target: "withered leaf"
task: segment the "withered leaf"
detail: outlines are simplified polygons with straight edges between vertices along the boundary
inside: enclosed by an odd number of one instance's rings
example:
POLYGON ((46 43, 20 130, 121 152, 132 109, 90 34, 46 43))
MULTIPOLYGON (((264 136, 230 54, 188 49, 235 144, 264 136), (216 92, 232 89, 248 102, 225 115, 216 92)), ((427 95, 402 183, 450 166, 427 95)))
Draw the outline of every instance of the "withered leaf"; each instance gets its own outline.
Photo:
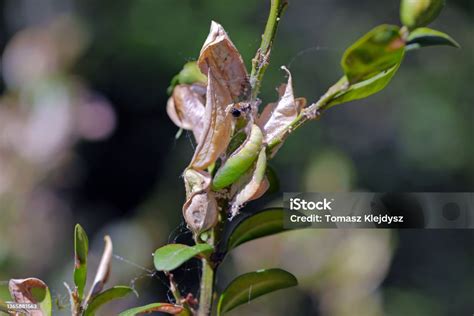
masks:
POLYGON ((205 191, 209 188, 211 181, 211 177, 209 173, 201 170, 186 169, 183 175, 185 184, 187 198, 189 198, 193 193, 205 191))
POLYGON ((91 298, 92 298, 96 295, 101 292, 105 284, 108 280, 110 274, 111 266, 111 261, 113 253, 113 245, 110 236, 106 235, 104 238, 105 245, 103 253, 95 276, 93 283, 87 298, 85 302, 90 302, 91 298))
POLYGON ((280 86, 279 93, 280 91, 280 100, 276 103, 271 103, 266 106, 259 117, 257 122, 264 132, 266 143, 279 136, 297 116, 301 110, 306 104, 306 100, 303 98, 295 99, 293 91, 291 74, 287 68, 282 67, 288 74, 288 84, 280 86))
POLYGON ((167 110, 168 115, 175 125, 186 130, 192 130, 197 141, 200 139, 204 126, 205 98, 196 91, 199 89, 204 89, 204 86, 197 84, 191 85, 178 85, 174 88, 172 96, 168 99, 167 110))
POLYGON ((219 156, 225 151, 229 143, 233 127, 233 122, 231 114, 226 111, 227 105, 232 102, 229 92, 214 75, 210 68, 208 74, 207 98, 204 119, 204 126, 203 131, 195 151, 190 167, 194 169, 203 170, 216 161, 219 156))
POLYGON ((183 206, 183 215, 188 226, 193 232, 198 233, 206 230, 212 227, 217 222, 218 212, 216 199, 213 192, 210 189, 211 178, 210 174, 204 171, 189 169, 187 169, 184 174, 184 179, 185 183, 187 200, 183 206))
POLYGON ((202 192, 196 192, 192 194, 183 206, 183 215, 188 226, 193 232, 198 233, 207 230, 215 225, 217 221, 218 216, 218 212, 216 199, 214 194, 211 190, 207 190, 202 192))
POLYGON ((264 195, 266 193, 270 186, 270 183, 266 176, 261 183, 259 187, 252 197, 247 201, 252 201, 258 199, 264 195))
POLYGON ((42 280, 35 278, 29 278, 25 279, 11 279, 9 282, 9 290, 11 295, 13 299, 16 303, 37 304, 39 308, 34 310, 28 310, 28 315, 35 316, 47 316, 51 315, 51 299, 49 290, 46 284, 42 280))
POLYGON ((178 305, 167 303, 152 303, 147 305, 134 308, 127 310, 119 314, 118 316, 135 316, 149 314, 156 312, 165 313, 173 315, 188 315, 187 312, 182 313, 184 309, 183 307, 178 305))
POLYGON ((217 80, 221 82, 230 93, 231 97, 234 101, 247 99, 250 92, 250 87, 248 74, 241 56, 223 28, 219 23, 212 21, 211 25, 210 32, 201 50, 198 61, 198 65, 203 73, 207 74, 210 69, 217 80))
POLYGON ((257 159, 254 166, 236 182, 235 182, 231 188, 231 194, 233 198, 230 204, 231 216, 232 217, 236 216, 242 206, 249 201, 259 197, 268 189, 268 185, 265 190, 265 184, 263 184, 265 177, 266 164, 267 160, 266 153, 266 148, 262 148, 257 159))

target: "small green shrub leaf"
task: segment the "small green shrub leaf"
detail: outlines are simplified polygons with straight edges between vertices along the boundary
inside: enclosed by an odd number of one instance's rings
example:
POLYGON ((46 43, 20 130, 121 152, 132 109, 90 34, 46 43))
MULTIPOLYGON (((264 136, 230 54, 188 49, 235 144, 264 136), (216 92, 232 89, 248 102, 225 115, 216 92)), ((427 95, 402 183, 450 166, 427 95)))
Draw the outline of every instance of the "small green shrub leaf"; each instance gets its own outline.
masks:
POLYGON ((217 309, 219 315, 231 310, 238 306, 246 303, 260 296, 277 290, 295 286, 298 284, 296 277, 284 270, 280 269, 267 269, 241 275, 232 281, 220 296, 217 309))
MULTIPOLYGON (((337 104, 346 103, 355 100, 365 98, 378 92, 385 88, 390 81, 393 77, 401 64, 396 64, 389 69, 381 72, 375 76, 371 78, 366 80, 349 86, 349 88, 336 94, 332 99, 326 106, 325 109, 326 109, 337 104)), ((340 80, 348 81, 345 77, 340 80)))
POLYGON ((263 135, 261 129, 255 123, 252 127, 251 131, 247 138, 234 152, 218 170, 214 177, 212 184, 213 190, 217 191, 230 185, 239 179, 252 165, 257 158, 262 147, 263 135))
POLYGON ((208 244, 198 244, 194 246, 189 246, 182 244, 169 244, 156 250, 154 254, 154 262, 155 268, 159 271, 171 271, 177 268, 187 261, 196 256, 201 255, 206 255, 210 254, 213 250, 212 246, 208 244))
POLYGON ((403 56, 405 43, 400 34, 400 27, 392 25, 380 25, 370 31, 346 50, 341 61, 341 65, 350 84, 355 84, 364 81, 392 68, 394 65, 399 64, 403 56))
POLYGON ((167 313, 168 314, 176 315, 182 312, 183 312, 184 308, 180 306, 172 304, 166 303, 153 303, 143 306, 134 308, 124 311, 119 314, 119 316, 133 316, 152 313, 155 312, 167 313))
POLYGON ((75 264, 73 276, 79 298, 82 299, 87 278, 87 267, 88 245, 88 238, 86 233, 80 224, 75 225, 74 239, 75 259, 75 264))
POLYGON ((227 252, 246 242, 259 238, 279 233, 285 231, 284 224, 284 214, 285 210, 282 208, 270 208, 252 215, 246 218, 239 223, 232 232, 227 242, 227 252))
POLYGON ((437 18, 443 8, 445 4, 445 0, 401 0, 400 15, 401 22, 411 30, 420 27, 427 25, 437 18))
POLYGON ((115 286, 100 293, 91 299, 84 313, 84 316, 94 316, 97 311, 100 307, 110 302, 110 301, 122 298, 128 295, 133 292, 133 289, 127 286, 115 286))
POLYGON ((422 47, 439 45, 450 46, 460 48, 460 46, 453 38, 448 35, 444 33, 430 28, 422 27, 423 28, 418 28, 411 32, 408 37, 407 42, 406 50, 417 49, 422 47))

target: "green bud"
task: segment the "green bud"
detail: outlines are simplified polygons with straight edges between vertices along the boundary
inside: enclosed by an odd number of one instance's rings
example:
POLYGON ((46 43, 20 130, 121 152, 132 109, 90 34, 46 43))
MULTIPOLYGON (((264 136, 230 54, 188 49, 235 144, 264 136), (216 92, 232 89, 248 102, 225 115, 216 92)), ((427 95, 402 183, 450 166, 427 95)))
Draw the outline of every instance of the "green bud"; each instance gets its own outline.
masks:
POLYGON ((400 15, 402 23, 406 26, 411 30, 416 29, 414 28, 422 27, 427 25, 437 18, 445 4, 445 0, 402 0, 401 2, 400 15))
POLYGON ((178 75, 178 79, 180 84, 190 84, 198 82, 202 83, 206 83, 207 79, 205 75, 201 72, 195 61, 191 62, 189 62, 185 64, 183 68, 178 75))
POLYGON ((197 65, 196 61, 191 61, 184 65, 182 70, 172 78, 170 85, 167 90, 168 95, 171 95, 175 86, 179 84, 187 84, 200 83, 207 84, 207 78, 201 71, 197 65))

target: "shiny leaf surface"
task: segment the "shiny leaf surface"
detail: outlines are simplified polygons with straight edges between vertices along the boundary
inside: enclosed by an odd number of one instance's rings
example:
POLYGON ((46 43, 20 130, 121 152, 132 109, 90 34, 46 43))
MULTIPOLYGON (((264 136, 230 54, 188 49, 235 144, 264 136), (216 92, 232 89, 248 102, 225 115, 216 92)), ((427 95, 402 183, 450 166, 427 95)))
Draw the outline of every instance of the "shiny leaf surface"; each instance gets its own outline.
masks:
POLYGON ((208 244, 198 244, 194 246, 189 246, 182 244, 170 244, 160 248, 155 251, 154 256, 154 262, 155 268, 159 271, 171 271, 177 268, 192 258, 199 255, 206 255, 210 254, 213 250, 212 246, 208 244))
POLYGON ((355 84, 364 81, 392 68, 394 65, 399 64, 403 56, 404 48, 405 44, 399 32, 400 30, 398 26, 390 25, 380 25, 370 31, 345 51, 341 63, 346 76, 350 84, 355 84))
POLYGON ((132 293, 133 293, 133 289, 127 286, 115 286, 108 289, 94 297, 89 303, 84 313, 84 316, 94 316, 98 309, 104 305, 114 300, 120 299, 132 293))
POLYGON ((231 310, 240 305, 245 304, 258 297, 277 290, 295 286, 298 284, 297 279, 290 273, 281 269, 267 269, 241 275, 232 281, 220 296, 217 309, 219 315, 231 310))
POLYGON ((252 215, 244 219, 232 232, 227 243, 227 252, 246 242, 285 231, 284 224, 284 214, 285 210, 282 208, 270 208, 272 209, 267 209, 252 215))
POLYGON ((411 32, 408 37, 407 42, 406 50, 417 49, 423 47, 439 45, 450 46, 460 48, 460 45, 452 38, 448 35, 442 32, 428 28, 422 27, 423 28, 418 28, 411 32))
POLYGON ((87 278, 87 265, 88 247, 89 247, 87 234, 81 226, 78 223, 75 227, 74 239, 75 259, 75 264, 73 278, 74 276, 74 282, 77 288, 77 292, 80 299, 82 299, 87 278))

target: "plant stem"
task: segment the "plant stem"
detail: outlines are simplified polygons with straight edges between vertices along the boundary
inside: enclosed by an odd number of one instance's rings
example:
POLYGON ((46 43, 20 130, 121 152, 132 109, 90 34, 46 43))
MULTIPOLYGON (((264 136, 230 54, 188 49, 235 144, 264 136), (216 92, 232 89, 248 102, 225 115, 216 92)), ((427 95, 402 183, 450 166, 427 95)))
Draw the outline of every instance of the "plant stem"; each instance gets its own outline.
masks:
POLYGON ((200 291, 199 304, 199 308, 197 316, 206 316, 210 315, 212 306, 213 293, 214 277, 214 270, 208 259, 204 258, 200 261, 202 261, 202 270, 200 291))
POLYGON ((175 298, 176 304, 181 305, 183 305, 184 309, 183 313, 182 311, 183 316, 185 315, 187 316, 192 315, 191 309, 185 299, 183 299, 176 283, 174 280, 174 275, 168 272, 165 272, 165 274, 168 278, 170 283, 170 290, 174 298, 175 298))
POLYGON ((260 89, 262 79, 269 62, 270 54, 280 19, 285 9, 288 4, 288 0, 271 0, 271 6, 270 11, 260 46, 252 62, 252 69, 250 77, 250 82, 252 89, 251 100, 256 100, 258 94, 260 89))
MULTIPOLYGON (((262 79, 269 62, 269 59, 273 43, 281 16, 288 3, 287 0, 271 0, 271 6, 269 15, 260 46, 252 62, 252 69, 250 77, 250 82, 252 90, 251 95, 251 100, 256 100, 258 94, 260 89, 262 79)), ((215 268, 220 262, 213 262, 211 257, 206 258, 202 258, 202 272, 200 286, 199 306, 196 316, 210 316, 212 309, 215 277, 214 279, 215 268)), ((211 237, 205 241, 215 247, 219 244, 225 220, 228 203, 227 199, 222 199, 219 204, 221 209, 218 223, 211 231, 211 237)), ((195 243, 201 243, 200 236, 195 236, 195 243)))

